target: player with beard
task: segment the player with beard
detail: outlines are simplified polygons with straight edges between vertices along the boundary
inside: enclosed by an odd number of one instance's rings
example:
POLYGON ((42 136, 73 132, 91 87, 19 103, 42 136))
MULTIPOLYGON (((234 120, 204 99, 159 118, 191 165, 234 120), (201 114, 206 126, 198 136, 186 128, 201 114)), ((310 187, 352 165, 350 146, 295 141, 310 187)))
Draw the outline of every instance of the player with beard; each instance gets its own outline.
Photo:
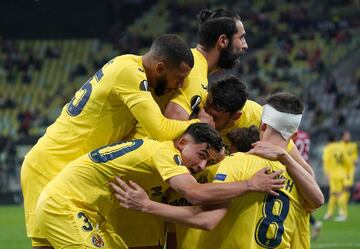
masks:
POLYGON ((24 199, 27 236, 31 238, 34 248, 50 246, 34 224, 34 211, 37 200, 42 190, 50 180, 54 178, 69 162, 86 153, 96 148, 122 140, 134 127, 136 122, 140 122, 151 137, 160 140, 174 139, 184 132, 189 125, 198 121, 212 123, 212 118, 205 113, 200 114, 199 120, 183 121, 171 120, 164 117, 148 89, 154 87, 154 92, 159 95, 182 86, 184 80, 189 73, 194 63, 193 56, 190 50, 181 38, 175 35, 168 34, 161 36, 154 41, 149 51, 144 56, 132 55, 123 55, 114 58, 107 63, 79 89, 69 103, 65 105, 59 118, 49 127, 44 135, 25 157, 21 171, 21 182, 24 199))

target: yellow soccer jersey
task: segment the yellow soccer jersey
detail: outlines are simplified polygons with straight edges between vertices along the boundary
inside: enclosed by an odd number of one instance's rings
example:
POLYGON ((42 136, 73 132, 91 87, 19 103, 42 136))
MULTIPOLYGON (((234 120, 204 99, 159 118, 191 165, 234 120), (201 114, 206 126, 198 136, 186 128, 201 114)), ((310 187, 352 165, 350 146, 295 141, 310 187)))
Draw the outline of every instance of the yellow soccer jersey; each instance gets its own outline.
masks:
POLYGON ((44 172, 48 175, 56 175, 69 162, 91 150, 123 139, 134 127, 137 121, 141 123, 152 137, 161 140, 170 140, 180 135, 193 121, 183 122, 165 119, 148 89, 148 84, 142 62, 141 56, 131 55, 124 55, 112 59, 81 87, 72 100, 64 107, 60 116, 53 125, 49 127, 44 135, 26 157, 32 165, 36 165, 37 172, 44 172))
POLYGON ((183 108, 190 116, 193 110, 192 105, 195 104, 195 99, 199 96, 201 101, 199 106, 203 106, 206 100, 207 95, 208 81, 208 65, 206 60, 204 56, 195 48, 192 51, 194 58, 194 66, 191 71, 189 75, 187 76, 185 80, 182 88, 178 90, 179 94, 174 98, 169 101, 177 104, 183 108))
POLYGON ((349 164, 347 168, 350 171, 347 173, 354 173, 355 169, 355 164, 358 158, 358 151, 357 144, 353 142, 341 142, 342 146, 344 146, 345 149, 349 158, 349 164))
POLYGON ((174 176, 189 173, 188 169, 184 166, 181 166, 181 161, 180 152, 173 145, 173 141, 160 142, 153 140, 135 140, 131 141, 118 143, 100 148, 80 157, 71 163, 44 188, 44 192, 55 200, 59 200, 66 199, 71 201, 72 205, 85 209, 91 212, 96 212, 112 224, 114 228, 121 236, 121 232, 117 229, 122 226, 118 222, 127 223, 126 216, 121 215, 121 210, 125 210, 120 207, 110 190, 109 182, 114 179, 114 176, 118 176, 127 181, 131 179, 136 182, 145 189, 151 198, 156 201, 162 201, 162 193, 169 186, 163 182, 174 176), (123 219, 113 219, 116 215, 120 215, 123 219))
POLYGON ((348 156, 346 149, 343 145, 342 142, 333 142, 326 145, 323 150, 323 162, 324 170, 325 174, 329 176, 329 178, 334 179, 342 179, 346 177, 346 173, 349 167, 351 160, 348 156))
MULTIPOLYGON (((198 248, 216 249, 220 248, 233 249, 278 248, 290 248, 290 246, 298 225, 297 218, 303 213, 303 200, 298 191, 295 183, 286 171, 280 176, 286 179, 285 187, 279 192, 280 196, 276 197, 263 193, 249 193, 233 200, 226 215, 217 227, 213 231, 207 232, 201 232, 198 248)), ((247 155, 243 153, 237 153, 232 156, 228 157, 221 162, 214 179, 214 182, 230 182, 246 180, 250 178, 259 170, 264 167, 270 167, 273 171, 286 168, 280 162, 267 160, 253 155, 247 155)))

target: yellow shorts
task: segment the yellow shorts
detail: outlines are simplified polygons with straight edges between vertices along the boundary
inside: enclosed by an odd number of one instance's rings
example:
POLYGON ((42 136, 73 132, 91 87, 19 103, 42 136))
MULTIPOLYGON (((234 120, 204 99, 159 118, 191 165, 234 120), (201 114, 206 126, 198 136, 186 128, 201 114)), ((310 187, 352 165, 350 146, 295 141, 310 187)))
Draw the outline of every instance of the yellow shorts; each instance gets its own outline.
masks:
POLYGON ((58 198, 49 197, 44 191, 39 198, 36 210, 35 223, 44 237, 50 242, 51 246, 58 248, 91 248, 96 249, 100 248, 107 249, 111 249, 115 248, 124 249, 128 248, 120 236, 115 233, 111 225, 96 213, 89 210, 72 205, 69 201, 58 198))
POLYGON ((164 245, 165 241, 165 233, 166 235, 165 223, 162 219, 155 216, 150 215, 134 211, 121 208, 122 209, 117 209, 110 215, 111 223, 115 230, 121 237, 129 247, 142 247, 151 246, 164 245))
POLYGON ((35 210, 37 201, 39 196, 43 189, 50 180, 48 177, 46 177, 34 170, 32 166, 24 159, 21 170, 21 184, 23 195, 24 203, 25 219, 27 234, 28 237, 32 238, 33 246, 47 246, 44 240, 44 237, 36 226, 35 223, 35 210))
POLYGON ((339 193, 343 191, 344 191, 344 184, 345 180, 343 178, 339 178, 331 179, 330 177, 329 185, 330 189, 330 193, 332 194, 335 193, 339 193))

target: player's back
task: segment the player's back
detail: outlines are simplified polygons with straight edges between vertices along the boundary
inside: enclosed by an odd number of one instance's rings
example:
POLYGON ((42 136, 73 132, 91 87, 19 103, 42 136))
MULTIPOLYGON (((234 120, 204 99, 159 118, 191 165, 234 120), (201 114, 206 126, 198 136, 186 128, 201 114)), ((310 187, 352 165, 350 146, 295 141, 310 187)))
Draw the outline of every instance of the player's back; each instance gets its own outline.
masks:
MULTIPOLYGON (((298 191, 293 180, 286 171, 280 176, 286 179, 285 187, 279 191, 279 196, 277 197, 262 193, 249 193, 233 200, 226 215, 217 227, 212 232, 203 232, 200 237, 200 248, 214 248, 238 249, 242 248, 246 249, 259 248, 290 248, 294 234, 297 228, 297 217, 303 213, 303 200, 298 191)), ((281 169, 284 170, 285 166, 276 161, 271 161, 255 156, 242 153, 237 153, 232 156, 226 158, 220 165, 214 179, 214 182, 230 182, 246 180, 253 176, 257 171, 264 167, 270 167, 272 171, 281 169)))
POLYGON ((139 83, 146 79, 140 56, 130 55, 125 55, 116 57, 105 65, 78 90, 72 100, 63 107, 61 114, 54 124, 49 127, 44 135, 27 155, 26 158, 30 164, 40 173, 46 171, 49 176, 55 175, 69 162, 93 149, 122 139, 126 134, 130 132, 136 122, 128 107, 136 103, 137 100, 130 95, 139 90, 139 83))

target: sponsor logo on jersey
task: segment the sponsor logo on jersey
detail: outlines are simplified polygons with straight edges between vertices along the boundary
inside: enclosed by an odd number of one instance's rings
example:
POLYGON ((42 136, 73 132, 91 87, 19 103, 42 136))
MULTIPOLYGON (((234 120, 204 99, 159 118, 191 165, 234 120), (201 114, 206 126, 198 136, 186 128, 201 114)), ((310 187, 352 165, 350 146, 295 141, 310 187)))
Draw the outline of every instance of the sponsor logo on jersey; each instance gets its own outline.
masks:
POLYGON ((101 236, 96 234, 92 236, 92 242, 96 247, 100 248, 104 247, 104 242, 101 236))
POLYGON ((182 165, 182 161, 180 156, 178 155, 174 155, 173 159, 176 164, 178 165, 182 165))
POLYGON ((137 69, 141 72, 145 72, 144 69, 140 68, 137 69))
POLYGON ((206 83, 203 84, 203 82, 201 85, 204 90, 208 90, 208 84, 206 83))
POLYGON ((226 179, 227 175, 225 174, 216 174, 213 180, 225 181, 224 180, 226 179))
POLYGON ((144 80, 140 82, 139 89, 142 91, 149 91, 148 81, 146 80, 144 80))

